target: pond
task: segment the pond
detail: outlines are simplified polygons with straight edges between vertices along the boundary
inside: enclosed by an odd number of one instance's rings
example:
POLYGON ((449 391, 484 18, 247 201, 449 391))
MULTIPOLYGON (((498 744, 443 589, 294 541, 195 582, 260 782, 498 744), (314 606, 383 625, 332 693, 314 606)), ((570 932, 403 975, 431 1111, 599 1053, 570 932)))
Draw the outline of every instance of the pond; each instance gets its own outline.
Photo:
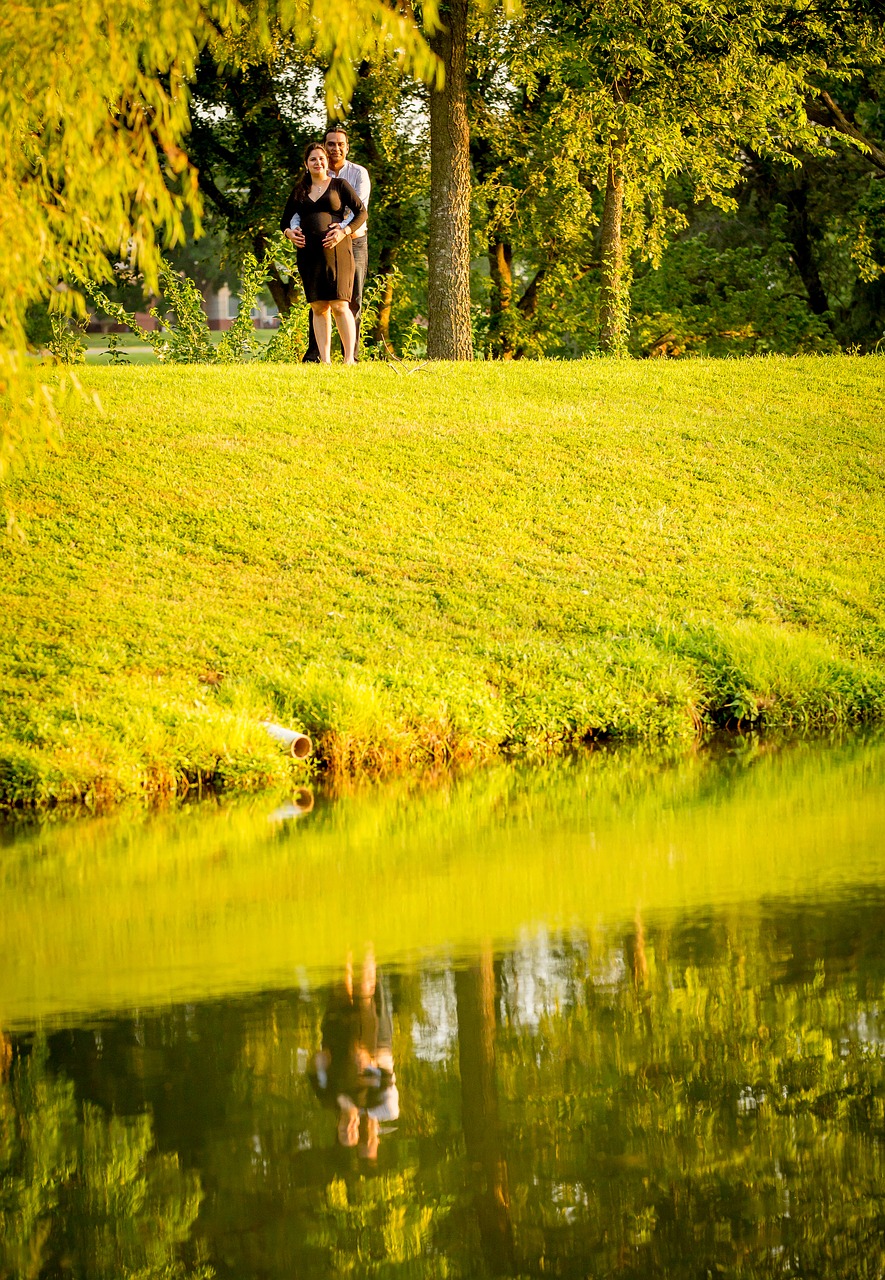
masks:
POLYGON ((883 1277, 885 1255, 885 739, 877 735, 825 743, 740 740, 669 757, 640 750, 602 752, 538 767, 500 767, 431 781, 225 801, 0 827, 0 1216, 0 1277, 178 1278, 340 1277, 883 1277))

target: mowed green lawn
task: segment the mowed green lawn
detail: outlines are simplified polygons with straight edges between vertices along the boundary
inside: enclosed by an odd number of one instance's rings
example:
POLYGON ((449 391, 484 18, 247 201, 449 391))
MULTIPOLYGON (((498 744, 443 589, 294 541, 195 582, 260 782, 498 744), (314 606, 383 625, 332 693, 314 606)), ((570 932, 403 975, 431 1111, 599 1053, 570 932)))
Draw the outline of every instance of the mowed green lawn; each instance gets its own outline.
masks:
MULTIPOLYGON (((159 363, 153 350, 144 339, 132 333, 126 331, 114 334, 90 333, 85 335, 86 348, 84 354, 86 364, 102 367, 111 367, 116 364, 118 368, 126 365, 147 364, 156 367, 159 363), (114 357, 108 344, 115 339, 118 344, 118 355, 114 357)), ((262 346, 268 344, 276 331, 268 329, 256 329, 254 333, 257 340, 262 346)), ((213 343, 217 344, 223 338, 223 331, 214 331, 210 335, 213 343)))
POLYGON ((103 799, 204 781, 244 786, 282 780, 289 765, 259 723, 266 717, 309 731, 328 765, 339 770, 417 766, 511 751, 542 752, 605 737, 690 738, 719 723, 814 727, 874 720, 885 715, 885 357, 761 360, 429 365, 409 375, 384 367, 88 368, 79 375, 85 394, 68 402, 58 447, 8 488, 8 505, 25 539, 7 538, 0 561, 0 798, 6 803, 38 803, 81 796, 103 799))

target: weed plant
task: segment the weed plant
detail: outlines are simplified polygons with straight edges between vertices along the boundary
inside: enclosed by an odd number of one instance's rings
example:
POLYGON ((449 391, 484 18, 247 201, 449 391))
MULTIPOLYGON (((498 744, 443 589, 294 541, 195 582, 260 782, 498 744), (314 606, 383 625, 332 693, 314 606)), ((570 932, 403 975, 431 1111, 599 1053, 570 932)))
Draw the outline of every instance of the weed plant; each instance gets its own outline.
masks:
POLYGON ((205 785, 251 787, 285 781, 291 766, 260 725, 268 717, 312 734, 322 763, 339 774, 419 767, 514 753, 538 757, 610 738, 685 743, 720 725, 809 729, 874 721, 885 714, 883 357, 431 365, 406 378, 377 362, 354 369, 278 365, 88 368, 79 375, 87 393, 66 412, 64 436, 53 456, 9 485, 9 502, 26 540, 6 543, 0 564, 0 795, 4 804, 42 804, 79 797, 95 800, 205 785))
MULTIPOLYGON (((261 344, 255 332, 251 313, 260 292, 267 280, 271 263, 293 278, 296 272, 295 251, 290 242, 277 232, 260 261, 251 253, 246 254, 242 263, 238 315, 217 343, 213 342, 200 292, 194 281, 174 271, 168 262, 161 260, 159 273, 164 305, 151 307, 150 314, 157 322, 158 329, 148 330, 139 325, 136 315, 114 300, 95 282, 84 281, 83 288, 99 311, 127 328, 150 347, 159 362, 169 364, 236 364, 256 360, 274 363, 298 361, 303 351, 299 332, 303 325, 301 309, 294 306, 284 318, 268 344, 261 344)), ((84 358, 82 342, 79 346, 68 322, 60 318, 57 325, 53 322, 53 340, 48 345, 49 352, 59 364, 80 363, 84 358)))

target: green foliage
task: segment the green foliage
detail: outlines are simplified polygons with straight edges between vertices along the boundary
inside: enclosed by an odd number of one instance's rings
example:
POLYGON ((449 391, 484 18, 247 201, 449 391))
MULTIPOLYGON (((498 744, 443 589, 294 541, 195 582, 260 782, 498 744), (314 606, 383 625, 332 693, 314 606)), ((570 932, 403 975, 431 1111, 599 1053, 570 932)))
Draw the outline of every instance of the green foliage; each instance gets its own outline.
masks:
POLYGON ((86 347, 82 325, 73 325, 66 316, 58 312, 52 312, 49 317, 51 332, 51 337, 47 344, 47 349, 57 362, 62 365, 76 365, 84 363, 86 347))
POLYGON ((292 307, 287 314, 280 317, 279 327, 265 346, 259 358, 270 363, 300 363, 307 348, 307 323, 306 308, 292 307))
POLYGON ((423 360, 426 356, 427 338, 426 323, 419 311, 427 301, 423 280, 416 280, 413 273, 406 274, 395 262, 386 274, 367 279, 363 297, 361 329, 368 335, 361 345, 364 359, 423 360), (382 313, 389 302, 386 335, 382 321, 382 313))
POLYGON ((837 345, 825 317, 815 316, 803 295, 802 284, 791 261, 785 226, 785 210, 781 207, 781 216, 772 221, 771 236, 767 243, 718 248, 705 231, 679 239, 665 249, 658 269, 647 268, 637 275, 632 297, 631 352, 636 355, 703 355, 715 357, 738 354, 820 352, 836 350, 837 345))
MULTIPOLYGON (((86 274, 107 280, 106 251, 123 254, 155 281, 157 262, 154 230, 165 227, 173 241, 182 234, 182 212, 197 207, 196 183, 180 145, 188 123, 186 86, 198 45, 208 32, 204 10, 193 0, 163 0, 147 22, 144 0, 126 0, 110 5, 104 0, 91 0, 87 6, 63 3, 48 7, 6 6, 0 19, 0 55, 5 70, 0 100, 4 144, 0 186, 5 213, 0 254, 0 330, 4 344, 20 345, 24 308, 46 298, 59 280, 75 281, 86 274)), ((59 295, 60 306, 77 308, 77 293, 59 295)))
POLYGON ((174 364, 214 363, 218 356, 213 346, 200 292, 193 281, 174 272, 167 263, 162 261, 157 271, 166 309, 152 308, 151 313, 162 327, 163 337, 156 345, 158 352, 162 348, 164 360, 174 364))
POLYGON ((128 311, 122 303, 109 297, 107 293, 95 282, 86 280, 83 285, 86 295, 100 311, 118 323, 124 325, 149 345, 159 360, 164 360, 166 356, 166 344, 161 332, 156 330, 146 330, 138 323, 135 313, 128 311))
POLYGON ((31 304, 26 313, 25 320, 25 335, 28 347, 32 350, 46 347, 52 338, 53 334, 50 311, 45 302, 31 304))
MULTIPOLYGON (((385 292, 389 284, 395 289, 403 277, 399 267, 393 266, 387 277, 379 275, 366 278, 363 293, 361 315, 361 329, 368 335, 372 335, 377 331, 380 313, 383 305, 385 292)), ((361 359, 383 359, 387 355, 383 339, 375 341, 370 337, 361 340, 361 359)))
POLYGON ((236 319, 217 344, 213 343, 200 292, 194 281, 175 271, 167 261, 160 260, 159 277, 165 308, 153 307, 151 313, 161 327, 157 330, 144 330, 135 316, 92 281, 83 287, 98 308, 147 342, 160 362, 174 365, 197 364, 235 364, 257 359, 273 362, 293 361, 299 359, 298 313, 289 313, 271 342, 263 347, 256 338, 251 312, 273 266, 281 265, 290 272, 295 270, 291 243, 278 233, 268 246, 260 263, 252 254, 246 254, 242 266, 242 281, 239 288, 240 307, 236 319))
POLYGON ((119 366, 131 363, 128 356, 121 349, 121 335, 114 333, 109 333, 106 338, 109 360, 109 364, 113 366, 119 366))
MULTIPOLYGON (((881 267, 885 260, 885 242, 882 237, 881 177, 885 160, 885 121, 879 108, 883 78, 880 48, 870 48, 856 77, 825 80, 826 99, 869 146, 880 148, 876 156, 853 147, 843 133, 829 133, 833 150, 827 157, 797 152, 798 167, 770 162, 750 154, 739 196, 739 216, 732 225, 720 228, 717 237, 724 247, 747 246, 764 253, 773 240, 786 239, 793 267, 812 311, 823 320, 842 348, 874 349, 885 333, 884 288, 881 267)), ((832 117, 820 99, 809 108, 823 130, 832 117)))
POLYGON ((268 258, 259 263, 253 254, 246 254, 241 269, 241 281, 238 293, 239 301, 238 314, 230 328, 225 332, 216 350, 216 360, 222 364, 238 363, 255 356, 259 349, 251 314, 268 274, 268 258))
MULTIPOLYGON (((486 355, 585 355, 601 345, 594 317, 605 299, 617 298, 616 346, 627 338, 631 270, 645 282, 644 295, 631 310, 644 319, 630 349, 637 352, 675 329, 672 353, 707 345, 796 351, 829 348, 831 333, 863 332, 872 347, 882 331, 878 182, 853 148, 879 147, 873 159, 881 173, 883 129, 880 112, 883 27, 872 11, 805 10, 749 0, 743 4, 672 3, 651 8, 641 3, 527 3, 509 23, 475 18, 470 49, 472 69, 472 157, 478 182, 476 255, 486 255, 491 274, 481 300, 489 328, 480 336, 486 355), (745 285, 750 264, 740 252, 729 260, 728 218, 757 172, 760 201, 751 216, 767 220, 770 204, 785 203, 801 164, 809 189, 809 213, 827 191, 828 212, 807 220, 804 206, 792 208, 787 230, 792 270, 780 263, 777 277, 792 276, 791 291, 776 288, 775 302, 745 285), (726 239, 709 245, 721 257, 709 267, 727 297, 688 303, 706 311, 693 337, 690 316, 677 314, 696 290, 698 263, 677 253, 668 258, 664 280, 651 279, 669 242, 684 229, 692 200, 717 209, 726 239), (624 180, 623 259, 616 288, 617 254, 601 242, 602 207, 611 165, 624 180), (849 112, 846 135, 822 111, 819 96, 828 86, 849 112), (496 277, 496 253, 509 261, 503 284, 496 277), (822 275, 830 306, 815 293, 816 273, 822 275), (865 278, 864 306, 853 296, 865 278), (719 329, 736 337, 716 342, 719 329), (830 263, 842 279, 830 281, 830 263), (784 336, 773 337, 783 319, 784 336)), ((775 213, 770 240, 748 246, 748 256, 775 259, 786 229, 775 213)))
POLYGON ((65 446, 38 477, 22 477, 10 491, 30 541, 9 551, 1 577, 6 635, 0 639, 6 711, 0 755, 6 803, 167 792, 207 783, 252 787, 285 777, 288 765, 259 725, 268 716, 312 733, 324 762, 341 771, 401 768, 515 752, 546 753, 604 737, 686 740, 723 721, 799 728, 874 720, 885 712, 883 605, 878 590, 882 483, 876 432, 881 409, 881 358, 808 357, 794 361, 580 362, 422 369, 404 378, 376 364, 348 371, 250 367, 91 369, 80 376, 104 406, 69 410, 65 446), (345 392, 350 410, 342 417, 319 410, 345 392))

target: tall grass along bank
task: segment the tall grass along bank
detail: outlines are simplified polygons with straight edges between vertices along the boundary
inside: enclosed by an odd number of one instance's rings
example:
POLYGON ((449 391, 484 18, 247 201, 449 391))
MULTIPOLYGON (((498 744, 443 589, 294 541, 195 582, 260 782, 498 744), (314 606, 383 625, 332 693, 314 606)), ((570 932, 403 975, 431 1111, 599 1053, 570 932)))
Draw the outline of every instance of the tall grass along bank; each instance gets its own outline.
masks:
POLYGON ((885 357, 786 360, 433 365, 405 377, 383 367, 90 368, 80 374, 84 395, 70 401, 57 450, 7 488, 7 504, 23 537, 7 538, 0 553, 0 799, 7 805, 173 791, 204 783, 249 787, 285 780, 291 765, 260 725, 268 717, 312 734, 325 765, 341 771, 427 765, 514 752, 544 752, 604 738, 689 739, 718 724, 808 728, 875 720, 885 713, 884 485, 885 357))

